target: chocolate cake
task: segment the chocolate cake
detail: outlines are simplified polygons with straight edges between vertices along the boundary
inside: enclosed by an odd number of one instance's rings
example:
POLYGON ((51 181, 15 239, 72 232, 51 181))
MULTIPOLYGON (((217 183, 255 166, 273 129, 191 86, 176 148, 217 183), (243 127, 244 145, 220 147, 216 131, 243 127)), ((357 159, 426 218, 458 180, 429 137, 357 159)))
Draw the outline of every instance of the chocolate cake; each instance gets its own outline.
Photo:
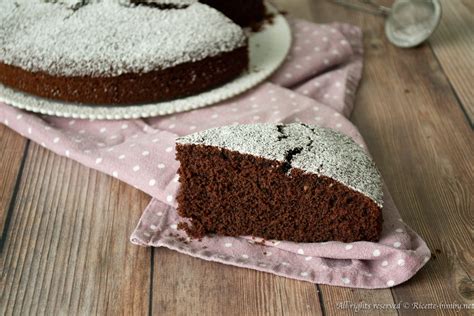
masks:
POLYGON ((199 1, 215 8, 223 13, 228 17, 238 24, 242 26, 248 26, 259 22, 263 20, 265 16, 265 8, 263 0, 231 0, 233 1, 225 0, 201 0, 199 1))
POLYGON ((180 189, 177 196, 178 214, 184 219, 178 226, 197 239, 209 234, 232 236, 252 236, 270 239, 304 242, 338 241, 345 242, 379 240, 382 228, 382 184, 380 175, 372 161, 363 150, 349 137, 329 129, 296 123, 287 125, 279 124, 261 124, 228 126, 207 130, 179 138, 176 142, 177 159, 180 163, 179 173, 180 189))
POLYGON ((221 13, 206 5, 195 2, 178 9, 161 9, 153 5, 132 5, 129 0, 107 0, 103 1, 65 0, 54 1, 38 0, 2 0, 0 4, 0 82, 10 87, 46 98, 89 104, 125 104, 163 101, 198 93, 220 85, 236 77, 248 67, 248 47, 247 38, 242 29, 221 13))

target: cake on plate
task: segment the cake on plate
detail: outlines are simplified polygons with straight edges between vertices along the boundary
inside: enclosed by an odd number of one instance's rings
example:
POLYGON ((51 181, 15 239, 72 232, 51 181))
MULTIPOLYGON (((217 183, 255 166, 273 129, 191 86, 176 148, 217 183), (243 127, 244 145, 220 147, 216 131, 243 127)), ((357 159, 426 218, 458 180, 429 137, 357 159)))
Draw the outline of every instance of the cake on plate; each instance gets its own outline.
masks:
POLYGON ((370 157, 351 138, 333 130, 299 123, 285 124, 259 124, 228 126, 211 129, 178 138, 176 142, 177 159, 180 163, 179 174, 180 189, 177 197, 178 213, 183 219, 179 226, 195 239, 211 234, 230 236, 252 236, 269 239, 305 242, 339 241, 343 242, 366 241, 378 241, 382 228, 382 183, 380 175, 370 157))
POLYGON ((249 66, 248 41, 243 29, 222 13, 207 5, 196 1, 187 1, 182 5, 163 8, 155 2, 135 4, 127 0, 106 0, 102 1, 66 0, 53 1, 39 0, 5 0, 0 2, 0 82, 9 87, 41 97, 71 102, 101 105, 107 104, 120 105, 165 101, 206 91, 236 78, 249 66))

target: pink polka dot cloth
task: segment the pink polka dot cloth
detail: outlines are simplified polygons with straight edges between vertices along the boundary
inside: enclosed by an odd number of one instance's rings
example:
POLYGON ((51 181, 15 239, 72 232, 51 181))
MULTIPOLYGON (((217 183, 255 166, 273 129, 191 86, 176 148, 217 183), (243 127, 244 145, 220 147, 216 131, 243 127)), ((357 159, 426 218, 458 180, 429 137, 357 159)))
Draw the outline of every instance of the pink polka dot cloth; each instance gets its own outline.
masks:
POLYGON ((343 243, 339 242, 299 243, 271 240, 265 241, 250 237, 237 238, 210 236, 199 241, 189 239, 183 231, 177 229, 178 217, 174 200, 178 187, 177 169, 179 164, 175 159, 174 145, 176 137, 208 128, 232 124, 263 122, 303 122, 332 128, 347 134, 366 149, 363 139, 356 128, 347 118, 351 113, 356 89, 362 71, 362 50, 361 33, 358 28, 345 24, 319 25, 299 20, 292 20, 293 46, 285 63, 268 81, 241 95, 213 106, 183 113, 148 119, 113 121, 78 120, 43 116, 23 111, 0 103, 0 121, 22 135, 61 155, 65 156, 124 181, 151 195, 153 199, 144 212, 131 238, 132 243, 145 246, 165 247, 202 259, 271 273, 286 277, 310 282, 360 288, 384 288, 400 284, 414 275, 430 259, 430 252, 423 240, 402 221, 389 193, 385 189, 385 201, 383 210, 384 222, 382 237, 378 243, 368 242, 343 243))

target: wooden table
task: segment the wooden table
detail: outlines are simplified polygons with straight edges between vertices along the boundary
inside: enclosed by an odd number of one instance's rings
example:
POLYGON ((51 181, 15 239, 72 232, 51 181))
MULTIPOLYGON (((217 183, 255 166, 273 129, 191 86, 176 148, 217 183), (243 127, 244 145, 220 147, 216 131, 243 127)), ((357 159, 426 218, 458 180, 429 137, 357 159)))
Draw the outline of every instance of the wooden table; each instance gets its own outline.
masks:
MULTIPOLYGON (((474 0, 445 0, 443 18, 439 28, 428 44, 414 49, 399 49, 388 43, 383 33, 383 19, 343 8, 321 0, 279 0, 278 5, 295 16, 319 22, 347 21, 363 28, 366 63, 352 119, 363 134, 405 221, 425 239, 435 257, 412 279, 392 289, 362 290, 311 284, 287 279, 269 274, 199 260, 169 250, 144 248, 132 245, 128 239, 150 197, 126 184, 53 153, 0 125, 0 228, 2 232, 0 266, 2 272, 0 288, 0 314, 126 314, 187 315, 191 314, 228 315, 292 314, 296 315, 350 313, 355 311, 338 309, 337 303, 344 302, 387 304, 400 302, 439 303, 474 303, 473 208, 474 183, 473 176, 474 145, 472 128, 474 113, 474 0)), ((437 309, 425 311, 427 315, 455 312, 437 309)), ((398 313, 410 313, 414 311, 401 309, 398 313)), ((397 315, 397 309, 384 312, 397 315)), ((469 314, 466 309, 459 314, 469 314)))

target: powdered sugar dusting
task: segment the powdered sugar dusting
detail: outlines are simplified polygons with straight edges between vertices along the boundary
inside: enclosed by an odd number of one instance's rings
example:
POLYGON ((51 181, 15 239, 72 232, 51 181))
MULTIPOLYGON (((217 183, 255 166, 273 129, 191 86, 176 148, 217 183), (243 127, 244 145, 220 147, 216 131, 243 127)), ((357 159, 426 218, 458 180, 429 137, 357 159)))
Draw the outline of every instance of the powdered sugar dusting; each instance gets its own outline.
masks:
POLYGON ((228 126, 210 129, 176 139, 178 144, 199 144, 219 147, 290 164, 291 168, 297 168, 312 173, 329 177, 344 184, 365 195, 382 207, 383 197, 381 177, 373 162, 363 150, 350 137, 330 129, 298 123, 288 124, 278 124, 267 123, 259 124, 228 126), (288 161, 288 152, 292 152, 291 161, 288 161))
POLYGON ((43 71, 54 75, 77 76, 114 76, 131 72, 144 72, 171 67, 182 63, 196 61, 233 50, 246 44, 246 37, 242 29, 219 12, 203 4, 195 3, 183 9, 161 10, 157 8, 145 6, 125 6, 116 1, 91 2, 87 4, 77 6, 77 0, 65 0, 61 3, 48 3, 40 1, 19 1, 8 0, 0 2, 0 61, 32 71, 43 71))

